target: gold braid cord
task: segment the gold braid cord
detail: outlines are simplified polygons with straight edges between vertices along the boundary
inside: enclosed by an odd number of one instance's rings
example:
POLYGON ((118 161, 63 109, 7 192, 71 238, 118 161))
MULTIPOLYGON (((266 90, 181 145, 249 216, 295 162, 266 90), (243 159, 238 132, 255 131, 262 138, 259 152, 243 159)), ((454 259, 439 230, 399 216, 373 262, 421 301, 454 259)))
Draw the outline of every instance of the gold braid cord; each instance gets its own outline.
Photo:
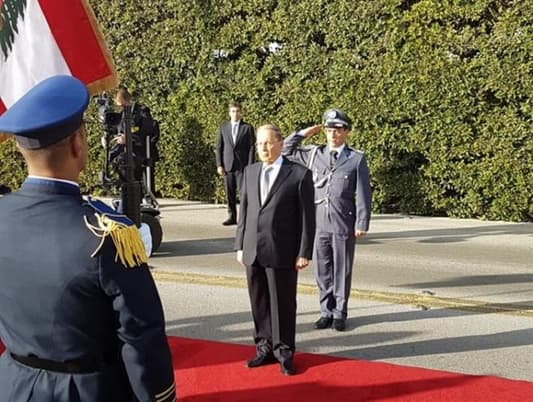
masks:
POLYGON ((86 225, 96 236, 101 238, 100 244, 91 256, 94 257, 101 248, 106 237, 110 235, 116 249, 115 261, 119 260, 124 266, 132 268, 148 261, 146 251, 138 230, 135 225, 129 226, 114 220, 105 214, 95 214, 97 221, 97 226, 90 224, 85 216, 84 218, 86 225))

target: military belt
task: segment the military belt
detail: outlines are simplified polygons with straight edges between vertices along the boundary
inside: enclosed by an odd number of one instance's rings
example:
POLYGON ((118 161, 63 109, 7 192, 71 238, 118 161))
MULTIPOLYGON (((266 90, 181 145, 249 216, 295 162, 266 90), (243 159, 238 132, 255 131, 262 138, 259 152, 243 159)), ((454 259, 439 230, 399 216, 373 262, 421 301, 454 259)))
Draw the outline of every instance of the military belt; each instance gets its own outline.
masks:
POLYGON ((33 368, 56 372, 74 374, 87 374, 96 372, 101 369, 101 364, 94 359, 84 358, 70 360, 62 362, 39 358, 35 356, 22 356, 10 353, 11 357, 16 361, 22 364, 33 368))

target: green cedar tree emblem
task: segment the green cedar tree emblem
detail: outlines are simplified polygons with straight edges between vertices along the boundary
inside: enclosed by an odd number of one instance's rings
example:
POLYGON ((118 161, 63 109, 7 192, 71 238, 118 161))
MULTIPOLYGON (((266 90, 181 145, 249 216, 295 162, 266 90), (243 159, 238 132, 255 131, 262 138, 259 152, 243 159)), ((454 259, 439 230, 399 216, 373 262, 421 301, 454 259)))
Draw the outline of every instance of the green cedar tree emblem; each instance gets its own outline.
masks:
POLYGON ((15 38, 16 33, 18 33, 17 23, 20 15, 24 19, 24 13, 26 8, 27 0, 0 0, 0 50, 6 60, 12 48, 15 38))

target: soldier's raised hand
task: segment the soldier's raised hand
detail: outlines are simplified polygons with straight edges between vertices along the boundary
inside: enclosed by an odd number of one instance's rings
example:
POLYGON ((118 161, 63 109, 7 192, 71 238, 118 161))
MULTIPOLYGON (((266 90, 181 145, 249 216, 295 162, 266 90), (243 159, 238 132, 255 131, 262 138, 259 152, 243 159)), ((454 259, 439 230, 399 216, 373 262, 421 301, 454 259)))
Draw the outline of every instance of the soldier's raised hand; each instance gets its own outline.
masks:
POLYGON ((304 136, 305 138, 309 138, 319 132, 322 128, 322 124, 318 124, 304 129, 300 131, 300 134, 304 136))

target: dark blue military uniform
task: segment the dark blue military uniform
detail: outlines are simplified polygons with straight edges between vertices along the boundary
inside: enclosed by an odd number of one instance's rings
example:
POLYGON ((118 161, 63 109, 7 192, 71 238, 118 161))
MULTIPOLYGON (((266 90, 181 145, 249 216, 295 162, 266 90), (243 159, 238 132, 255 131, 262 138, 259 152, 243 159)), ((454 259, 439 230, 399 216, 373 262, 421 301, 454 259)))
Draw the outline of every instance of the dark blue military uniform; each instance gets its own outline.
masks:
MULTIPOLYGON (((0 198, 0 336, 7 349, 0 357, 0 401, 74 402, 79 401, 175 401, 175 388, 171 358, 165 333, 165 323, 160 299, 149 269, 144 262, 127 265, 117 256, 117 249, 109 231, 109 220, 102 221, 103 214, 83 200, 77 184, 65 180, 28 176, 20 190, 0 198)), ((48 84, 45 90, 57 96, 55 107, 61 107, 60 91, 72 96, 65 102, 75 103, 72 86, 79 85, 73 77, 64 78, 48 84)), ((26 142, 6 116, 11 109, 0 117, 0 131, 14 131, 21 146, 26 142)), ((32 91, 19 101, 30 113, 32 91)), ((121 227, 117 231, 127 230, 124 217, 116 217, 121 227)), ((36 135, 31 142, 33 149, 39 148, 40 138, 36 135)), ((88 103, 84 100, 83 111, 88 103)))

